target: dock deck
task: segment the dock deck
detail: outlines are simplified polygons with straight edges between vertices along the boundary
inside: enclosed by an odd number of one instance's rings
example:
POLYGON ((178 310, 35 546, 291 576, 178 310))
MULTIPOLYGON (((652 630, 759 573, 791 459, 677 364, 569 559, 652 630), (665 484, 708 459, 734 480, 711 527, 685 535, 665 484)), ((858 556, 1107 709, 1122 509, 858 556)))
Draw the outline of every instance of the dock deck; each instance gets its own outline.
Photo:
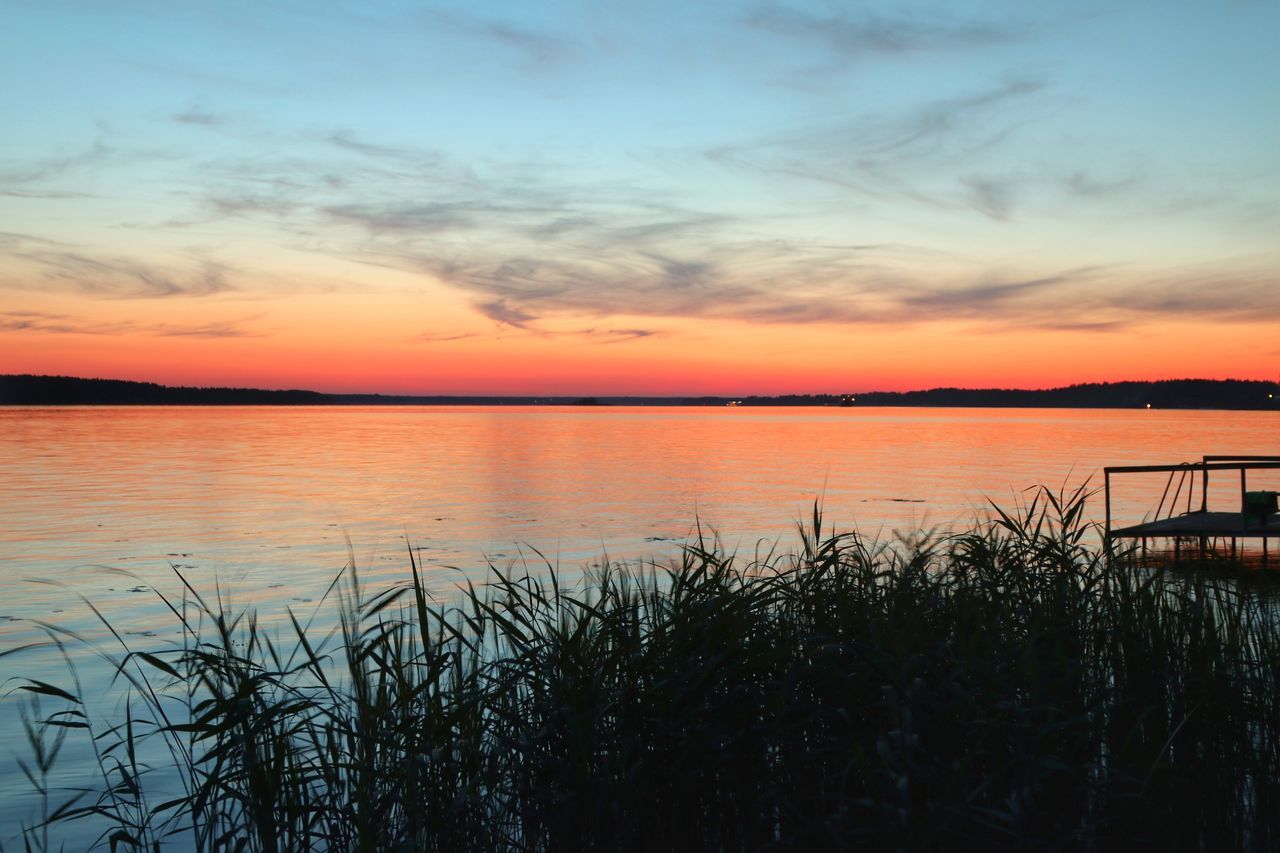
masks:
POLYGON ((1110 530, 1110 536, 1118 538, 1220 537, 1225 538, 1259 538, 1263 539, 1280 538, 1280 513, 1263 516, 1260 521, 1255 515, 1247 517, 1237 512, 1194 511, 1185 514, 1110 530))
MULTIPOLYGON (((1119 538, 1141 541, 1144 552, 1148 538, 1171 540, 1176 562, 1185 540, 1193 540, 1202 557, 1213 548, 1213 542, 1228 543, 1233 560, 1245 541, 1260 541, 1263 567, 1269 563, 1268 544, 1271 539, 1280 539, 1280 512, 1258 511, 1248 491, 1248 472, 1270 471, 1273 477, 1280 468, 1280 455, 1242 455, 1220 456, 1205 455, 1200 462, 1165 465, 1116 466, 1104 468, 1106 511, 1105 531, 1108 541, 1119 538), (1153 513, 1141 523, 1117 527, 1112 524, 1112 479, 1119 474, 1168 473, 1165 489, 1153 513), (1209 509, 1209 481, 1211 473, 1229 473, 1238 475, 1239 511, 1217 511, 1209 509), (1199 508, 1194 508, 1194 494, 1199 491, 1199 508)), ((1272 491, 1272 508, 1275 499, 1272 491)))

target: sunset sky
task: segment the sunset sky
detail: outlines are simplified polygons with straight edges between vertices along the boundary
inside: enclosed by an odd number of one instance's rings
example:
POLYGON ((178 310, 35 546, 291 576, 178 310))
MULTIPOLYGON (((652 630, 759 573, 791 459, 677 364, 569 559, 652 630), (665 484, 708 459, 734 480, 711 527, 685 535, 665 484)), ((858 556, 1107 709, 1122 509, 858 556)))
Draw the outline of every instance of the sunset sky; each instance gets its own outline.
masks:
POLYGON ((0 3, 0 371, 337 391, 527 394, 741 394, 971 386, 1043 387, 1086 381, 1188 377, 1275 379, 1280 373, 1280 2, 625 3, 15 2, 0 3))

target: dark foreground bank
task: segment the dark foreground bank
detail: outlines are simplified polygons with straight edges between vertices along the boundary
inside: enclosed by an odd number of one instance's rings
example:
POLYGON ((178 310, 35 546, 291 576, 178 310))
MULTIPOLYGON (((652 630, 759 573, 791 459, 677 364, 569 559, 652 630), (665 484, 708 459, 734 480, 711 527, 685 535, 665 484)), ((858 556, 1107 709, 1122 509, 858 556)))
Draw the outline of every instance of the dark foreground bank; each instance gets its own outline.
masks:
MULTIPOLYGON (((816 515, 794 554, 747 562, 694 543, 671 568, 615 566, 569 588, 551 572, 514 576, 494 570, 492 584, 444 605, 431 601, 410 562, 411 580, 397 590, 368 595, 350 569, 334 584, 342 625, 333 635, 294 625, 292 638, 271 640, 250 615, 222 613, 211 603, 173 614, 186 626, 183 646, 111 653, 133 688, 128 722, 108 729, 94 704, 61 683, 27 682, 43 721, 32 724, 31 779, 40 786, 52 745, 61 737, 97 738, 101 776, 86 792, 48 791, 51 838, 67 820, 99 821, 104 845, 123 849, 371 850, 1146 849, 1275 849, 1280 843, 1280 625, 1266 603, 1235 584, 1148 571, 1105 557, 1081 517, 1084 496, 1041 493, 1030 507, 961 535, 882 547, 853 536, 828 536, 816 515), (161 740, 181 790, 156 791, 137 754, 161 740)), ((38 846, 46 829, 35 815, 26 837, 38 846)))

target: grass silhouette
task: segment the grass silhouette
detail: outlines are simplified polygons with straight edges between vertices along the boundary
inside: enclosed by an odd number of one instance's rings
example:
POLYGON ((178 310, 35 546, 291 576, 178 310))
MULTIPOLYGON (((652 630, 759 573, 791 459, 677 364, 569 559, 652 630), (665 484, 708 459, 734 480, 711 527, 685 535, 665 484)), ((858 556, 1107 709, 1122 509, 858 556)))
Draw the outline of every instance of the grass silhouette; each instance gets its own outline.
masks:
POLYGON ((1280 624, 1266 600, 1231 582, 1151 570, 1104 548, 1099 531, 1083 521, 1087 493, 1040 490, 1016 511, 1000 510, 968 532, 886 543, 826 531, 817 507, 792 553, 772 552, 743 563, 700 537, 671 564, 609 564, 570 585, 556 570, 502 571, 445 604, 431 600, 412 552, 405 584, 371 594, 350 565, 329 589, 340 613, 335 627, 323 632, 292 615, 287 642, 270 636, 249 611, 229 612, 188 585, 182 601, 165 601, 184 639, 165 648, 138 650, 122 639, 99 651, 127 686, 126 711, 105 724, 76 685, 27 680, 28 775, 44 808, 20 836, 27 849, 42 849, 67 821, 91 821, 112 850, 345 850, 960 849, 1275 848, 1280 839, 1280 624), (91 739, 98 779, 73 791, 51 789, 49 771, 67 737, 91 739))

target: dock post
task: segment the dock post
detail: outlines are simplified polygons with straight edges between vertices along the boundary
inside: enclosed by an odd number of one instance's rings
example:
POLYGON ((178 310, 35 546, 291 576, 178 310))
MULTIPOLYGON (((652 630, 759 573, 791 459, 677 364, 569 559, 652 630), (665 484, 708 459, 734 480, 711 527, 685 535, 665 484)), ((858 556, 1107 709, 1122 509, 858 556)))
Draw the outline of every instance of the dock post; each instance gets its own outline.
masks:
POLYGON ((1246 470, 1243 464, 1240 468, 1241 516, 1241 526, 1243 530, 1248 528, 1248 515, 1246 507, 1246 495, 1247 491, 1246 478, 1246 470))
POLYGON ((1110 471, 1104 468, 1105 521, 1104 544, 1104 548, 1106 552, 1108 564, 1110 564, 1112 548, 1111 529, 1112 529, 1111 518, 1110 471))

